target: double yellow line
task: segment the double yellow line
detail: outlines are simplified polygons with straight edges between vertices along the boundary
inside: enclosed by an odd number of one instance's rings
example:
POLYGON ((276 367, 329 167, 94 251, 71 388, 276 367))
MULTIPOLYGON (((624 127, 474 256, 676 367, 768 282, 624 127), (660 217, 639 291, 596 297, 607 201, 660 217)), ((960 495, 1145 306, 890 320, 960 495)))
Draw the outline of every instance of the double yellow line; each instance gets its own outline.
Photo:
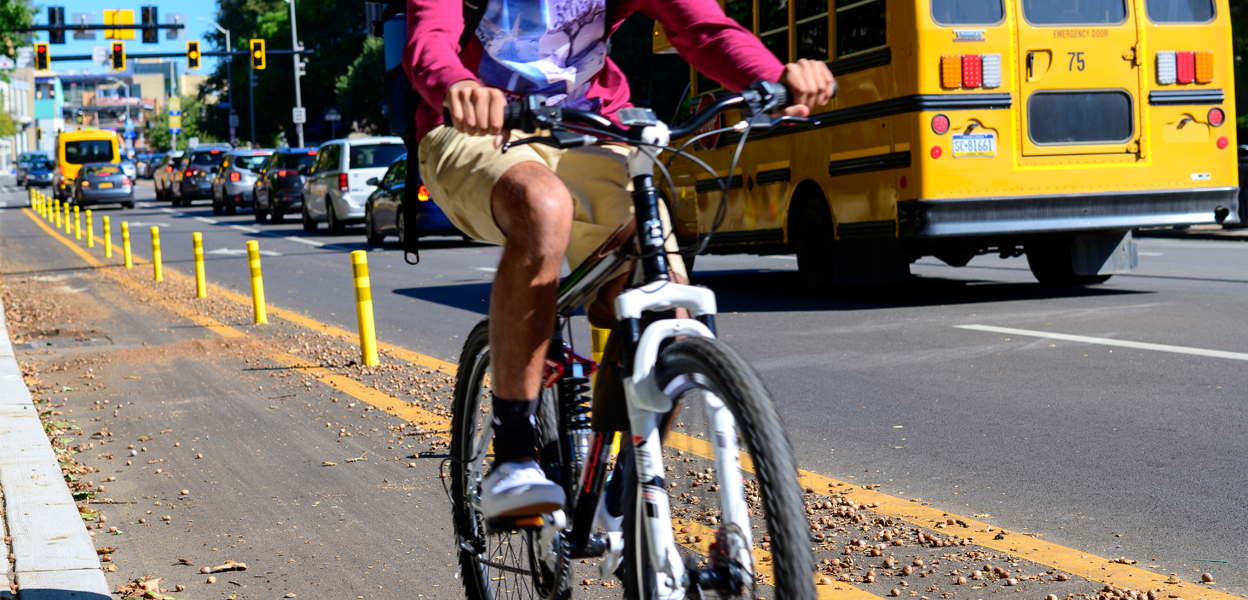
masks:
MULTIPOLYGON (((801 469, 798 477, 802 486, 815 489, 820 494, 852 490, 846 496, 876 513, 920 527, 933 529, 951 519, 960 523, 952 530, 938 529, 945 538, 954 534, 973 539, 973 544, 1013 555, 1081 577, 1117 587, 1142 590, 1166 588, 1185 600, 1244 600, 1239 597, 1187 581, 1180 590, 1168 583, 1168 576, 1013 532, 1006 532, 1002 539, 996 539, 1001 529, 971 518, 964 517, 801 469)), ((271 361, 316 377, 321 382, 343 393, 408 421, 421 423, 424 429, 448 429, 450 420, 323 368, 309 365, 306 360, 285 352, 268 354, 271 361)), ((303 327, 359 345, 359 335, 271 305, 268 309, 274 316, 303 327)), ((399 359, 449 375, 457 371, 452 363, 379 341, 379 349, 399 359)), ((174 303, 165 302, 168 309, 224 337, 246 337, 246 333, 174 303)), ((673 431, 667 441, 671 448, 713 460, 713 448, 709 442, 673 431)), ((878 599, 867 591, 842 582, 817 587, 818 597, 857 600, 878 599)), ((49 234, 60 241, 94 267, 107 267, 85 250, 44 223, 26 208, 25 213, 49 234)), ((704 542, 680 544, 705 555, 713 531, 691 522, 680 526, 673 522, 674 529, 686 527, 703 536, 704 542)), ((251 306, 251 298, 210 284, 214 293, 244 306, 251 306)), ((148 291, 114 269, 101 270, 127 287, 147 296, 148 291)), ((768 573, 771 555, 764 550, 753 549, 761 572, 768 573)), ((748 455, 741 457, 743 470, 753 471, 748 455)), ((681 534, 676 538, 683 541, 688 534, 681 534)), ((185 277, 170 269, 170 274, 185 277)))

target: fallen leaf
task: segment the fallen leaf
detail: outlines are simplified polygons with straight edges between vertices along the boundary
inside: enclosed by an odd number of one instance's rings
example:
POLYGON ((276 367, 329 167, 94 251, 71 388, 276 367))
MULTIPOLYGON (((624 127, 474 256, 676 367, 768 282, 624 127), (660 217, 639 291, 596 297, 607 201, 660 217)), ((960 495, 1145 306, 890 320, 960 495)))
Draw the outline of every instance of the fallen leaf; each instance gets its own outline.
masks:
POLYGON ((324 461, 321 466, 336 466, 337 463, 335 462, 324 461))
POLYGON ((247 565, 244 563, 238 562, 231 560, 227 560, 222 564, 211 568, 210 573, 215 573, 229 571, 243 571, 247 570, 247 565))
POLYGON ((179 558, 177 564, 190 566, 194 566, 194 564, 191 560, 183 558, 179 558))

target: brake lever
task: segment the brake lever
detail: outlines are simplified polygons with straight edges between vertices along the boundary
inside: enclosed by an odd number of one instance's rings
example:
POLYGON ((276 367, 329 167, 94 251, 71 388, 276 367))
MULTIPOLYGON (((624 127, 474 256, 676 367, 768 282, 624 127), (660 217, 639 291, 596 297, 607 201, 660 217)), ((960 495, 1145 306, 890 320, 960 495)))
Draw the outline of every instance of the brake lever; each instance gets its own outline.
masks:
POLYGON ((556 129, 551 131, 551 135, 530 137, 505 143, 501 149, 504 154, 510 147, 532 144, 546 145, 558 149, 569 149, 592 145, 599 142, 600 138, 590 135, 574 133, 563 129, 556 129))

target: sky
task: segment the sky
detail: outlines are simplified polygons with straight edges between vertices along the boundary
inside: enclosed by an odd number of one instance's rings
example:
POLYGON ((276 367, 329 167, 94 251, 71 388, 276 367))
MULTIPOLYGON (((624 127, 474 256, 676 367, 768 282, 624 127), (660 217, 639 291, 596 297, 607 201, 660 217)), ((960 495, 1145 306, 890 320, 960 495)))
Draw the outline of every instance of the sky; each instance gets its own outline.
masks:
MULTIPOLYGON (((167 13, 187 14, 186 28, 180 31, 180 37, 176 40, 166 40, 167 30, 161 30, 158 44, 143 44, 140 31, 135 29, 135 39, 124 40, 128 57, 138 53, 161 52, 185 52, 187 39, 202 41, 201 50, 205 52, 215 50, 207 41, 207 34, 216 29, 209 22, 214 19, 216 12, 216 3, 208 0, 135 0, 130 4, 112 4, 105 0, 45 0, 33 4, 39 8, 34 18, 35 25, 47 25, 47 7, 63 5, 66 23, 72 23, 74 13, 95 13, 95 24, 103 24, 103 11, 107 9, 130 9, 134 11, 136 23, 141 23, 141 6, 154 6, 158 7, 158 21, 165 24, 167 13)), ((66 44, 50 44, 49 51, 52 55, 90 55, 94 46, 105 46, 113 40, 105 40, 103 31, 96 31, 96 40, 74 40, 72 32, 66 32, 66 44)), ((97 66, 88 61, 53 61, 52 69, 58 72, 78 72, 82 70, 94 73, 108 72, 107 66, 97 66)), ((210 74, 215 70, 219 57, 203 57, 200 70, 189 73, 210 74)), ((172 59, 180 61, 179 73, 187 72, 185 59, 172 59)), ((47 32, 39 32, 38 41, 48 41, 47 32)), ((234 45, 237 50, 241 40, 234 38, 234 45)))

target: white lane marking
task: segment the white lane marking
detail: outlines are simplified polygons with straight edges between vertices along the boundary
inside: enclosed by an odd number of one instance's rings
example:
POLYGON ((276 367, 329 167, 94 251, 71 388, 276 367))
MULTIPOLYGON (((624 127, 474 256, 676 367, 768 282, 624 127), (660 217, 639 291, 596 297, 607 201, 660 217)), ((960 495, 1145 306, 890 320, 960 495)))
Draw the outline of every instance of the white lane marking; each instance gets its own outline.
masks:
POLYGON ((1153 252, 1137 251, 1137 254, 1141 256, 1162 256, 1165 254, 1161 252, 1153 252))
MULTIPOLYGON (((248 252, 246 249, 228 248, 221 248, 209 251, 206 254, 235 255, 244 255, 248 252)), ((258 253, 264 256, 281 256, 281 254, 277 252, 268 250, 259 250, 258 253)))
POLYGON ((180 212, 170 208, 160 208, 159 211, 164 212, 172 214, 181 214, 180 212))
POLYGON ((497 272, 497 268, 482 267, 478 267, 475 269, 481 271, 486 272, 497 272))
POLYGON ((323 247, 327 244, 304 238, 298 237, 285 237, 281 239, 283 239, 317 247, 323 247))
POLYGON ((973 324, 971 325, 959 325, 954 327, 965 329, 1013 335, 1033 337, 1138 349, 1238 360, 1248 361, 1248 353, 1243 353, 1178 346, 1074 335, 973 324))
POLYGON ((209 224, 214 224, 212 225, 218 224, 218 221, 204 217, 194 217, 194 221, 195 220, 209 224))
POLYGON ((170 225, 165 222, 147 222, 137 221, 135 222, 130 222, 129 225, 131 227, 151 227, 149 226, 167 227, 170 225))
POLYGON ((234 225, 230 228, 248 233, 260 233, 260 230, 253 228, 238 225, 234 225))
POLYGON ((762 257, 764 258, 780 260, 797 260, 795 256, 779 255, 773 255, 769 256, 762 257))

